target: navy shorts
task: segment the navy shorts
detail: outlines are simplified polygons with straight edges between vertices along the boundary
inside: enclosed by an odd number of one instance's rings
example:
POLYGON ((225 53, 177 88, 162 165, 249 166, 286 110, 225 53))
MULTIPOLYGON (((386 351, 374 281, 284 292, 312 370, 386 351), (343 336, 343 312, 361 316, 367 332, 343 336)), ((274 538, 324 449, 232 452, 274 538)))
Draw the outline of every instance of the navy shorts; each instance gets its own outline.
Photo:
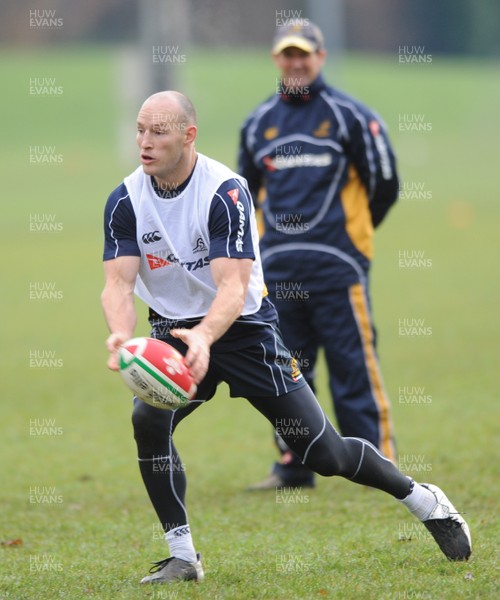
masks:
MULTIPOLYGON (((297 362, 283 343, 279 329, 270 326, 262 328, 263 334, 260 340, 249 346, 228 352, 211 351, 208 373, 198 387, 196 398, 200 400, 207 400, 214 396, 219 383, 224 382, 228 384, 231 397, 278 397, 303 387, 306 383, 297 362)), ((152 336, 168 343, 185 355, 188 347, 180 340, 169 335, 156 335, 153 327, 152 336)))

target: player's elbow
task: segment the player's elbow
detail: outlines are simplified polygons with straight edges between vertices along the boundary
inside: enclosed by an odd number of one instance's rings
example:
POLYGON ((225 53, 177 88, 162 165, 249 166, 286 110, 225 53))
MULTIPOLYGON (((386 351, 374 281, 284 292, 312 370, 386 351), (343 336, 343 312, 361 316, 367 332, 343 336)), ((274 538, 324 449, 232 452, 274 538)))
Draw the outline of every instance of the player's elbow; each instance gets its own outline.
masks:
POLYGON ((109 295, 110 297, 109 291, 109 287, 105 286, 101 293, 100 298, 101 306, 104 308, 108 305, 109 301, 109 295))
POLYGON ((247 286, 241 281, 232 280, 232 281, 219 286, 218 293, 221 297, 225 299, 224 302, 229 312, 236 318, 241 314, 244 308, 247 291, 247 286))
POLYGON ((125 286, 115 285, 113 281, 108 281, 103 290, 100 297, 101 305, 105 312, 114 310, 118 308, 123 309, 123 306, 133 305, 133 290, 131 290, 125 286))
POLYGON ((246 290, 242 287, 239 291, 238 295, 236 296, 235 294, 234 303, 234 311, 236 316, 240 316, 243 311, 245 303, 246 290))

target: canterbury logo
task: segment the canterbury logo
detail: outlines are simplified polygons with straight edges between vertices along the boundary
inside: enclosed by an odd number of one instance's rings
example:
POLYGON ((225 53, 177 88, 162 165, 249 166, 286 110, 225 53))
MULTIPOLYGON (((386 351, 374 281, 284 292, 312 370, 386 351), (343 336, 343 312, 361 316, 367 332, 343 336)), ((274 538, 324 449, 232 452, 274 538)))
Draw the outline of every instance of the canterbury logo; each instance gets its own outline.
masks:
POLYGON ((181 527, 174 531, 173 533, 175 536, 176 537, 180 537, 184 535, 189 534, 190 532, 189 526, 184 526, 186 527, 181 527))
POLYGON ((156 242, 161 240, 162 238, 158 231, 152 231, 154 232, 150 232, 143 234, 142 239, 142 241, 146 244, 148 244, 156 242))

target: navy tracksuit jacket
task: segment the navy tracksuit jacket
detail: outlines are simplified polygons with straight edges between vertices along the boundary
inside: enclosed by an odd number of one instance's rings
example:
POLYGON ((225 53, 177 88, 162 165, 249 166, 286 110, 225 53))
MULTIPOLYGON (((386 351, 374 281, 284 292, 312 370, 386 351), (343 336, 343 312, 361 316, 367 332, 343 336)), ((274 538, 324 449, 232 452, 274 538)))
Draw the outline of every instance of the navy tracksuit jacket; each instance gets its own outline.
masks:
POLYGON ((238 170, 247 180, 255 202, 262 210, 261 252, 266 282, 272 299, 278 310, 283 337, 311 384, 318 347, 323 347, 330 372, 330 385, 339 427, 344 436, 362 437, 369 440, 394 459, 388 400, 378 365, 368 289, 368 275, 373 252, 372 240, 374 227, 379 225, 398 196, 399 185, 394 154, 381 119, 360 102, 327 85, 320 76, 303 94, 275 94, 259 106, 248 118, 242 127, 238 170))

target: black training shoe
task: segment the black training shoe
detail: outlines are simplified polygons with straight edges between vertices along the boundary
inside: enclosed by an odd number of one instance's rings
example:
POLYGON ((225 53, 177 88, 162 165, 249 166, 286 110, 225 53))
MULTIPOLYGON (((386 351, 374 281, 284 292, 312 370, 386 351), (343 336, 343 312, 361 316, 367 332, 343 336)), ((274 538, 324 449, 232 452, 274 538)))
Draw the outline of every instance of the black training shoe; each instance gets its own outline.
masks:
POLYGON ((149 583, 156 584, 166 583, 176 581, 194 581, 201 582, 204 578, 204 573, 201 562, 201 557, 197 553, 197 561, 193 563, 174 557, 171 557, 154 563, 149 571, 151 575, 144 577, 140 583, 145 584, 149 583))
POLYGON ((448 499, 441 489, 434 485, 430 484, 420 484, 433 493, 437 500, 437 504, 431 514, 423 523, 428 530, 432 535, 442 551, 450 561, 460 561, 467 560, 471 554, 472 546, 470 532, 467 524, 448 499))

